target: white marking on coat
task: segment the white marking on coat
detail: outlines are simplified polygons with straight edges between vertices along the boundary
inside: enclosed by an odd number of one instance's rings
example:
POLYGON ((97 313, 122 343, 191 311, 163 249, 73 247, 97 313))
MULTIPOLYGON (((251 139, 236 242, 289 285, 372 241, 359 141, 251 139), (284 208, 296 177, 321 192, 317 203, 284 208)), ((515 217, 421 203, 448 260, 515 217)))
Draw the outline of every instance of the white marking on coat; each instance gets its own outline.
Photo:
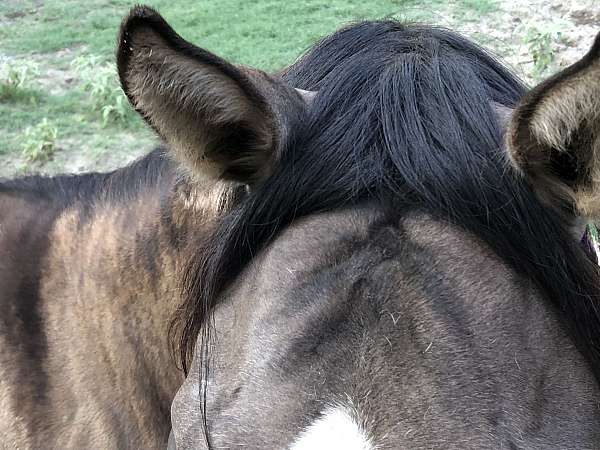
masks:
POLYGON ((336 406, 325 409, 320 417, 316 420, 301 433, 289 449, 291 450, 363 450, 376 450, 370 438, 349 409, 343 406, 336 406))

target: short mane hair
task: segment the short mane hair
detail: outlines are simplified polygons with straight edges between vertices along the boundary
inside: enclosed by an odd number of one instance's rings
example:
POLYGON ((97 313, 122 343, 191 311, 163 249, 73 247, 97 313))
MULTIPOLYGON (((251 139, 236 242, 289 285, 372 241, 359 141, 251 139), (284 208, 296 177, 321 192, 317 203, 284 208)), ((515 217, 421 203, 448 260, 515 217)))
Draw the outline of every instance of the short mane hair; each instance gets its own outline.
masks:
POLYGON ((160 186, 170 182, 174 173, 173 164, 166 155, 164 148, 159 147, 129 165, 106 173, 93 172, 82 174, 51 176, 37 175, 31 175, 9 180, 0 179, 0 193, 14 193, 33 200, 50 202, 53 206, 60 209, 68 207, 76 203, 82 208, 91 208, 97 201, 120 202, 129 200, 150 186, 160 186))

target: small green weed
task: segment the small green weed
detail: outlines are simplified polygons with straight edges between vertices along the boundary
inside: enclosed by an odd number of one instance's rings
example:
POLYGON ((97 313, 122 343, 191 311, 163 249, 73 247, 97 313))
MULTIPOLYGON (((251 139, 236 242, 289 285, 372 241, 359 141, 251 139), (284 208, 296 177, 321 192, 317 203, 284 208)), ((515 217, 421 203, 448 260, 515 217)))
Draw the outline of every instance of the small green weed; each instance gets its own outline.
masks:
POLYGON ((554 48, 554 44, 561 39, 561 32, 556 30, 551 29, 542 31, 537 27, 533 27, 528 30, 524 39, 524 42, 528 45, 529 51, 533 59, 535 76, 539 77, 548 69, 553 62, 555 57, 554 48))
POLYGON ((498 9, 498 5, 496 0, 461 0, 459 3, 464 11, 463 15, 473 15, 474 12, 477 15, 482 15, 489 14, 494 12, 498 9))
POLYGON ((17 60, 13 61, 6 59, 0 62, 0 102, 13 102, 34 99, 34 93, 31 88, 32 82, 39 74, 38 65, 34 62, 23 60, 17 60))
POLYGON ((56 146, 55 144, 58 133, 58 129, 47 120, 45 117, 41 122, 34 126, 26 129, 23 137, 22 150, 22 155, 26 162, 30 163, 35 162, 44 163, 50 160, 56 151, 56 146))
POLYGON ((117 81, 116 70, 115 66, 105 62, 103 63, 99 57, 93 56, 82 56, 75 59, 72 63, 72 67, 81 79, 83 88, 88 94, 94 110, 100 112, 103 126, 106 126, 109 122, 120 123, 126 123, 131 116, 131 109, 117 81))

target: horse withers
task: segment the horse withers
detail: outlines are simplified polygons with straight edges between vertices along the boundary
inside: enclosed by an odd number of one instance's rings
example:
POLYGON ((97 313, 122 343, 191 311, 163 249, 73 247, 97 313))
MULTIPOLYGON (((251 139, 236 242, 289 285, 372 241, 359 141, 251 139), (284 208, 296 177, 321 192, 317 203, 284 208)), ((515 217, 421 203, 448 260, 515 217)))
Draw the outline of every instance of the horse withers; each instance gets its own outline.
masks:
POLYGON ((182 380, 169 356, 166 338, 171 313, 175 315, 171 335, 187 375, 172 404, 172 447, 182 448, 545 448, 594 448, 599 441, 598 272, 573 239, 583 223, 599 215, 595 204, 600 92, 600 43, 580 62, 530 91, 480 48, 448 30, 388 21, 356 23, 325 39, 278 76, 233 65, 186 42, 151 8, 137 7, 124 21, 119 38, 118 67, 123 89, 134 106, 165 141, 167 158, 158 150, 129 167, 107 174, 17 180, 0 186, 1 301, 5 311, 0 330, 0 433, 9 448, 158 448, 167 444, 168 405, 182 380))

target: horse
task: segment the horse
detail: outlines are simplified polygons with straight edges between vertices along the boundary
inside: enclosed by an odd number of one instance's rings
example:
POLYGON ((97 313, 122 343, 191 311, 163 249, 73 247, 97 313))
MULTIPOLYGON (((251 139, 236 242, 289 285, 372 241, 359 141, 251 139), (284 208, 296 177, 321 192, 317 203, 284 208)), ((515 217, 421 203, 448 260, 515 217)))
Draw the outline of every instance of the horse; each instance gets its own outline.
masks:
POLYGON ((280 75, 232 64, 182 39, 155 10, 135 7, 122 23, 116 60, 121 84, 130 102, 167 145, 130 166, 107 174, 21 179, 0 184, 0 300, 5 312, 0 327, 0 430, 10 448, 158 448, 168 441, 171 448, 457 448, 490 446, 592 448, 600 441, 598 425, 598 270, 577 244, 585 224, 599 215, 596 207, 600 39, 582 60, 528 92, 510 72, 475 44, 448 30, 391 21, 364 22, 342 29, 322 41, 280 75), (186 375, 185 380, 169 357, 167 331, 186 375))
POLYGON ((288 448, 292 449, 479 448, 597 448, 600 441, 599 269, 578 244, 585 226, 599 215, 600 83, 600 36, 584 58, 529 91, 500 63, 471 41, 445 29, 387 20, 354 24, 324 39, 278 77, 235 65, 182 39, 153 9, 136 8, 122 26, 118 55, 121 83, 132 104, 165 141, 190 178, 199 176, 236 181, 246 187, 246 194, 217 220, 213 232, 200 236, 182 277, 183 303, 176 313, 173 338, 187 376, 173 403, 170 448, 288 448))

